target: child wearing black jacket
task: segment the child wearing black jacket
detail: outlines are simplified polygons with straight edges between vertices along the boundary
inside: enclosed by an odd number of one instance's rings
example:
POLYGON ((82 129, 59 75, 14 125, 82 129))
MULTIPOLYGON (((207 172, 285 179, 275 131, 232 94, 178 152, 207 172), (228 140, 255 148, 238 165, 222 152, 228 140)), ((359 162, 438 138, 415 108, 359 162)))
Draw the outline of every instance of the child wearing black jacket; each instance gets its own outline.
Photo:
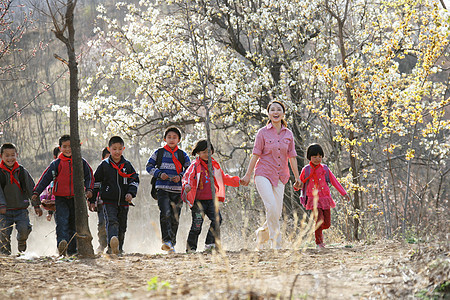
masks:
POLYGON ((127 218, 129 207, 132 200, 136 195, 139 183, 139 177, 131 163, 124 158, 122 154, 125 148, 123 139, 117 135, 109 139, 108 148, 110 152, 110 156, 101 162, 94 174, 95 181, 94 190, 94 197, 90 198, 89 210, 95 211, 95 204, 96 194, 100 192, 100 198, 103 202, 103 208, 105 216, 108 245, 107 253, 114 254, 118 254, 123 252, 123 246, 127 224, 127 218))

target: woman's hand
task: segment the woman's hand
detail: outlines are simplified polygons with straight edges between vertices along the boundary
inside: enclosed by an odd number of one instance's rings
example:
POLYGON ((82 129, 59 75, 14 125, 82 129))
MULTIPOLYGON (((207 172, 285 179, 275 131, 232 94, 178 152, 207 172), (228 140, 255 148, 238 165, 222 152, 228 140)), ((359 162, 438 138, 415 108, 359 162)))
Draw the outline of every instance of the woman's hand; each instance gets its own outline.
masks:
POLYGON ((251 178, 249 177, 252 177, 248 174, 245 175, 245 176, 240 179, 240 184, 244 186, 248 186, 249 183, 251 178))

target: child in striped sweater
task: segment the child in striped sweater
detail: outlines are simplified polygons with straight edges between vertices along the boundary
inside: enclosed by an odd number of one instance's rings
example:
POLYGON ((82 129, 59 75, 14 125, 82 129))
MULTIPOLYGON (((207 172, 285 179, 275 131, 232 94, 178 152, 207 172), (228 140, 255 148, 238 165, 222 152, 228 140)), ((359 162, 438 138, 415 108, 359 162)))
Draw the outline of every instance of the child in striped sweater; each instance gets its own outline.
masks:
POLYGON ((178 148, 178 144, 181 139, 181 131, 176 127, 170 127, 165 130, 164 135, 165 146, 156 150, 148 160, 146 167, 147 172, 152 175, 155 181, 153 187, 156 191, 152 191, 152 196, 155 196, 160 210, 160 222, 162 241, 162 245, 161 249, 173 253, 176 242, 176 238, 179 222, 179 218, 182 206, 181 193, 181 179, 184 175, 184 171, 188 168, 191 163, 189 157, 186 152, 178 148))

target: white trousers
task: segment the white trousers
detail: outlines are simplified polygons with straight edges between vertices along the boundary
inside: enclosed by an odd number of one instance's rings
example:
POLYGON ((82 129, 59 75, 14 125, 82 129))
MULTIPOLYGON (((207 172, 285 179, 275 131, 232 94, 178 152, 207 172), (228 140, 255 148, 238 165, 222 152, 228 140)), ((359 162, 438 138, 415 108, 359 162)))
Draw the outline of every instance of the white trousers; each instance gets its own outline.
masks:
POLYGON ((256 232, 257 238, 257 247, 260 248, 265 243, 270 240, 272 241, 272 247, 278 250, 281 246, 280 217, 281 218, 285 185, 280 180, 276 187, 272 186, 270 180, 262 176, 255 176, 255 184, 259 194, 264 204, 266 213, 266 220, 262 227, 258 228, 256 232))

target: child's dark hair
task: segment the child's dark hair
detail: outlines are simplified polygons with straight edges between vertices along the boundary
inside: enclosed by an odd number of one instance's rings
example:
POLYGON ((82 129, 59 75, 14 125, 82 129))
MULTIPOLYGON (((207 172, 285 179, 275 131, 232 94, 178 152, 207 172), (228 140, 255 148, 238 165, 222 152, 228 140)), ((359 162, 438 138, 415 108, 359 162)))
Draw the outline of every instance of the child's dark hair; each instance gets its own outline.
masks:
POLYGON ((108 146, 111 147, 112 145, 116 143, 120 143, 123 147, 124 143, 124 142, 122 138, 118 136, 114 136, 112 137, 111 137, 108 143, 108 146))
POLYGON ((102 159, 105 159, 108 154, 110 154, 110 152, 106 146, 102 151, 102 159))
POLYGON ((61 147, 63 142, 70 141, 70 135, 66 135, 68 134, 61 136, 59 140, 59 146, 61 147))
MULTIPOLYGON (((286 110, 286 109, 284 104, 281 101, 277 100, 274 100, 270 101, 267 107, 267 112, 271 111, 270 110, 270 106, 271 108, 272 104, 278 104, 282 107, 283 111, 284 114, 286 110)), ((287 127, 287 123, 283 118, 281 121, 282 125, 285 125, 283 126, 287 127)), ((267 124, 271 123, 270 118, 267 123, 267 124)))
POLYGON ((17 153, 17 149, 16 146, 12 143, 5 143, 1 146, 0 150, 0 154, 2 155, 4 151, 4 150, 9 149, 14 149, 17 153))
POLYGON ((318 144, 311 144, 307 149, 307 159, 310 160, 311 160, 311 156, 321 155, 323 159, 324 155, 324 153, 322 147, 318 144))
POLYGON ((57 158, 60 152, 60 151, 59 147, 55 147, 53 150, 53 156, 57 158))
MULTIPOLYGON (((195 156, 198 152, 203 151, 207 149, 207 140, 205 139, 200 139, 202 140, 198 140, 195 145, 193 150, 192 151, 192 156, 195 156)), ((212 144, 211 145, 211 154, 214 154, 214 148, 212 144)))
POLYGON ((169 132, 173 132, 177 134, 180 140, 181 140, 181 133, 180 129, 174 126, 170 126, 172 127, 169 127, 165 130, 164 135, 164 139, 165 139, 169 132))

